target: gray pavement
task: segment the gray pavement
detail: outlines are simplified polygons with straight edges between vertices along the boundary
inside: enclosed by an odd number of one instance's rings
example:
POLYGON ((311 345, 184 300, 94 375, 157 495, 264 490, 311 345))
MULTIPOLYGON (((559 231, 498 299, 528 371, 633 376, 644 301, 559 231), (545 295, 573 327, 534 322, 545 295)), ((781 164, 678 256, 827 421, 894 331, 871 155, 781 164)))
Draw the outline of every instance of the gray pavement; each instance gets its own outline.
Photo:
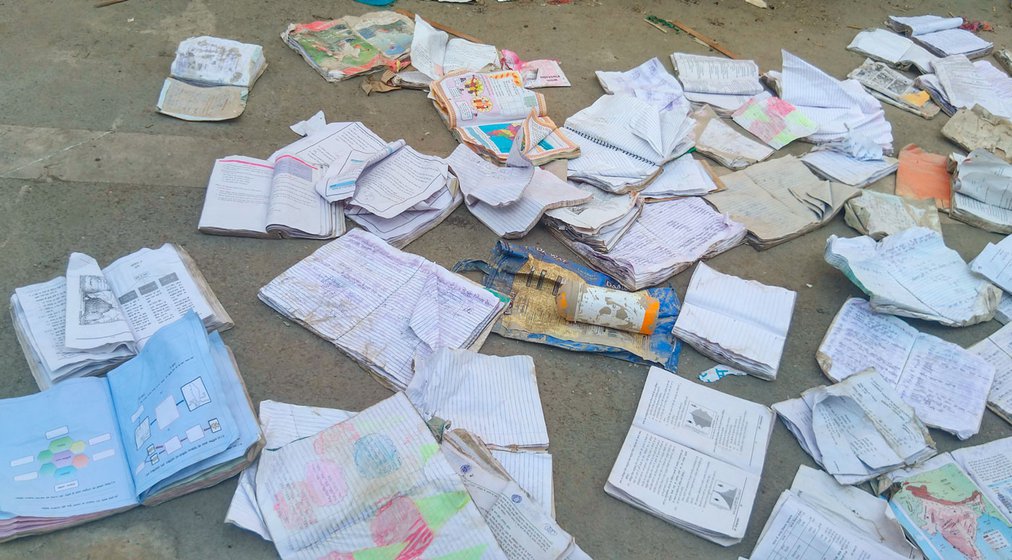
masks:
MULTIPOLYGON (((456 145, 423 94, 407 90, 365 97, 357 80, 327 84, 277 37, 288 23, 365 12, 369 7, 350 1, 135 0, 96 10, 90 1, 0 1, 0 294, 62 274, 70 251, 86 252, 104 264, 142 247, 174 241, 189 250, 237 326, 223 336, 234 351, 254 401, 266 399, 358 410, 390 394, 330 344, 285 321, 255 298, 259 287, 318 247, 321 242, 242 239, 201 235, 195 230, 208 174, 214 158, 237 153, 261 158, 296 138, 286 127, 322 108, 330 120, 360 120, 386 139, 402 138, 422 152, 446 156, 456 145), (230 123, 190 123, 155 114, 153 106, 179 40, 204 33, 263 44, 270 67, 253 89, 245 115, 230 123)), ((785 48, 840 78, 863 61, 845 48, 859 27, 876 27, 889 14, 949 13, 993 21, 999 30, 987 37, 998 44, 1011 44, 1012 14, 1006 1, 917 2, 769 0, 774 10, 759 10, 739 0, 583 1, 561 7, 528 2, 463 6, 420 0, 398 0, 397 5, 533 58, 558 57, 574 87, 544 91, 552 118, 560 122, 601 95, 593 70, 625 70, 652 56, 667 58, 672 51, 708 52, 684 34, 662 33, 642 22, 646 14, 683 21, 758 62, 763 70, 780 67, 780 48, 785 48)), ((732 548, 721 548, 608 497, 602 489, 632 417, 648 367, 491 336, 482 351, 497 355, 530 354, 535 360, 554 456, 558 520, 594 558, 733 558, 748 555, 778 495, 788 487, 799 464, 814 465, 779 422, 772 438, 761 487, 744 542, 732 548)), ((0 545, 0 558, 273 558, 273 545, 222 522, 235 482, 231 480, 208 490, 57 533, 0 545)), ((842 301, 860 292, 821 258, 828 235, 855 236, 839 216, 826 227, 763 253, 743 245, 710 261, 718 270, 795 290, 800 294, 778 379, 728 378, 716 385, 722 391, 769 405, 825 382, 813 353, 842 301)), ((496 237, 461 207, 444 223, 406 248, 444 265, 488 254, 496 237)), ((0 319, 0 398, 36 391, 10 324, 0 319)), ((955 149, 938 134, 946 116, 929 121, 886 106, 898 149, 909 142, 943 154, 955 149)), ((1001 237, 943 218, 945 241, 967 259, 1001 237)), ((955 330, 912 320, 914 327, 967 346, 999 328, 997 321, 955 330)), ((979 434, 965 444, 978 444, 1010 435, 1010 426, 988 411, 979 434)), ((690 377, 714 363, 686 347, 678 370, 690 377)), ((576 258, 538 226, 524 241, 576 258)), ((963 445, 952 437, 933 430, 940 451, 963 445)), ((682 296, 692 272, 686 270, 669 282, 682 296)), ((872 188, 890 192, 895 180, 890 176, 872 188)), ((808 146, 799 143, 786 151, 801 154, 808 146)))

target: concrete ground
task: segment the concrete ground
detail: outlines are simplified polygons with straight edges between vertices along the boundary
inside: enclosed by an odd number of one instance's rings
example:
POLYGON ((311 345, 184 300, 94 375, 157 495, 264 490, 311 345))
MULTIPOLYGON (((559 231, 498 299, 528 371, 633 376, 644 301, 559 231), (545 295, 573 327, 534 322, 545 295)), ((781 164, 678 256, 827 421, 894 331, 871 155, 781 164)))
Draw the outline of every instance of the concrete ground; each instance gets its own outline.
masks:
MULTIPOLYGON (((285 321, 255 298, 257 289, 320 246, 320 242, 240 239, 202 235, 195 228, 213 159, 237 153, 261 158, 296 138, 286 127, 323 108, 330 120, 360 120, 386 139, 402 138, 421 151, 445 156, 456 145, 421 92, 403 91, 365 97, 357 80, 329 85, 278 39, 287 23, 366 12, 369 7, 350 1, 133 0, 97 10, 89 0, 0 1, 0 294, 62 274, 70 251, 84 251, 104 263, 143 247, 173 241, 186 247, 237 324, 223 336, 233 348, 254 401, 265 399, 358 410, 390 394, 330 344, 285 321), (188 123, 156 114, 153 106, 179 40, 204 33, 262 44, 270 67, 253 89, 245 115, 230 123, 188 123)), ((768 0, 774 9, 760 10, 740 0, 584 1, 558 6, 527 2, 456 5, 417 0, 399 0, 396 4, 531 58, 558 57, 574 87, 545 91, 551 115, 560 122, 601 95, 593 70, 625 70, 655 55, 667 64, 671 51, 708 52, 685 34, 662 33, 643 22, 645 14, 681 20, 768 69, 780 67, 780 48, 787 49, 840 78, 863 60, 844 49, 859 28, 878 26, 888 14, 949 13, 992 21, 999 30, 986 38, 1009 46, 1011 17, 1007 0, 943 2, 768 0)), ((554 455, 558 520, 594 558, 731 558, 748 555, 779 494, 788 487, 799 465, 814 465, 782 424, 775 427, 761 487, 743 543, 722 549, 607 496, 602 489, 632 418, 648 367, 491 336, 482 351, 498 355, 529 354, 535 359, 554 455)), ((275 558, 273 545, 222 522, 235 481, 152 508, 141 508, 74 529, 0 545, 0 558, 275 558)), ((842 301, 860 292, 821 258, 828 235, 855 236, 839 216, 824 228, 764 253, 743 245, 712 260, 718 270, 797 290, 799 296, 779 378, 773 383, 750 377, 725 379, 717 389, 769 405, 826 382, 814 360, 815 350, 842 301)), ((496 237, 461 207, 448 220, 407 248, 447 267, 462 258, 486 256, 496 237)), ((36 391, 8 319, 0 320, 0 397, 12 397, 36 391)), ((938 134, 946 116, 928 121, 886 106, 897 149, 910 142, 940 153, 955 149, 938 134)), ((968 259, 1000 237, 943 218, 946 242, 968 259)), ((997 321, 957 330, 912 320, 917 328, 967 346, 999 328, 997 321)), ((966 444, 978 444, 1010 435, 1010 426, 988 411, 979 434, 966 444)), ((688 378, 714 364, 686 347, 678 371, 688 378)), ((572 255, 538 226, 524 241, 563 255, 572 255)), ((940 452, 962 445, 955 438, 933 430, 940 452)), ((692 272, 687 270, 670 281, 682 296, 692 272)), ((891 176, 873 188, 892 191, 891 176)), ((798 154, 809 147, 798 143, 786 150, 798 154)))

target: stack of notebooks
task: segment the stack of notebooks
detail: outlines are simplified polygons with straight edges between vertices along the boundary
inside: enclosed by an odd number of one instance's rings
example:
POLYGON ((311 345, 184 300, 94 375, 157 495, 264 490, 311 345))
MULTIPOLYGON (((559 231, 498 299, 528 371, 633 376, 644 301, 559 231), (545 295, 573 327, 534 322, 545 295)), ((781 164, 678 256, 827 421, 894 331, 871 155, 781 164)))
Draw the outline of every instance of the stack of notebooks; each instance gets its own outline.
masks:
POLYGON ((952 17, 946 18, 930 15, 906 17, 896 16, 890 16, 886 22, 889 27, 898 32, 910 37, 915 41, 937 56, 943 57, 960 54, 972 58, 977 58, 989 54, 993 47, 991 43, 980 38, 970 31, 960 28, 965 23, 962 17, 952 17))
POLYGON ((736 544, 743 538, 757 493, 766 453, 773 427, 774 413, 765 406, 728 395, 681 378, 660 368, 651 367, 630 429, 606 484, 605 491, 614 497, 701 537, 724 546, 736 544))
POLYGON ((208 331, 226 330, 234 324, 185 250, 174 244, 166 244, 158 249, 143 249, 119 259, 102 270, 93 258, 79 253, 72 253, 66 275, 45 282, 17 288, 11 297, 10 306, 15 332, 38 386, 43 389, 66 379, 103 373, 130 358, 160 328, 171 323, 191 310, 195 310, 208 331))
POLYGON ((217 483, 234 475, 254 460, 262 445, 262 435, 246 390, 231 353, 216 332, 209 337, 196 313, 190 312, 157 332, 137 356, 109 372, 106 377, 70 380, 48 390, 28 396, 0 400, 0 452, 5 458, 1 467, 5 483, 0 486, 0 541, 52 531, 103 517, 140 505, 153 505, 217 483))

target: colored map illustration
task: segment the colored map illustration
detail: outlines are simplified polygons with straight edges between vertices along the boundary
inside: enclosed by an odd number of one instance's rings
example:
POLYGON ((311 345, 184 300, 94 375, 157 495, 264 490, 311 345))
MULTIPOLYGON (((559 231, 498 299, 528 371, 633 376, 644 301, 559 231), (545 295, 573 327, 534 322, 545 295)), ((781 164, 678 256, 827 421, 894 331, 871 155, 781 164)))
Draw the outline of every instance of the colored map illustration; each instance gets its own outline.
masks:
POLYGON ((938 554, 928 556, 946 559, 995 560, 1012 558, 1012 529, 997 510, 962 471, 953 463, 935 469, 904 480, 899 491, 893 495, 891 502, 905 528, 913 534, 923 537, 922 549, 933 548, 938 554))

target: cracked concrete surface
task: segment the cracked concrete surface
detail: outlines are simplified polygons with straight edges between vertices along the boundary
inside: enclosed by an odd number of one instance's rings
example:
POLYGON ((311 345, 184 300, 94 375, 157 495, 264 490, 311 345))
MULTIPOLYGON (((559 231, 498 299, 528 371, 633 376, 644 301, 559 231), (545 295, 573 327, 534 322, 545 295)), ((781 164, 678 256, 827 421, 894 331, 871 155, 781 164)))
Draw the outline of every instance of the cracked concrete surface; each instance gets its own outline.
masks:
MULTIPOLYGON (((135 0, 96 10, 90 2, 0 0, 0 292, 10 294, 14 288, 63 274, 70 251, 86 252, 104 264, 142 247, 173 241, 187 248, 237 325, 223 336, 234 351, 254 401, 266 399, 358 410, 390 394, 330 344, 285 321, 255 298, 259 287, 318 247, 321 242, 258 240, 200 235, 195 229, 213 159, 236 153, 262 158, 295 138, 287 126, 323 108, 330 120, 361 120, 385 139, 403 138, 419 151, 446 156, 456 145, 423 94, 407 90, 365 97, 357 80, 328 85, 277 37, 288 23, 365 12, 369 7, 350 1, 135 0), (155 114, 153 106, 179 40, 203 33, 263 44, 269 68, 253 89, 244 116, 227 123, 190 123, 155 114)), ((601 95, 593 70, 625 70, 655 55, 666 64, 671 51, 708 52, 684 34, 661 33, 642 21, 647 14, 683 21, 767 69, 779 67, 783 47, 841 78, 863 60, 845 49, 858 28, 878 26, 888 14, 950 13, 994 22, 998 32, 986 36, 997 44, 1011 44, 1012 16, 1006 1, 945 2, 769 0, 774 10, 761 10, 737 0, 583 1, 561 6, 524 2, 453 5, 421 0, 398 0, 397 5, 531 58, 558 57, 574 87, 544 91, 551 116, 559 123, 601 95)), ((535 360, 554 456, 558 520, 594 558, 735 558, 748 555, 779 493, 789 486, 799 464, 813 465, 791 435, 777 423, 745 541, 723 549, 604 495, 602 489, 632 417, 648 367, 490 336, 482 351, 497 355, 530 354, 535 360)), ((232 481, 152 508, 140 508, 77 528, 0 545, 0 558, 274 558, 272 545, 221 522, 236 482, 232 481)), ((842 301, 860 292, 821 259, 828 235, 855 236, 839 216, 827 226, 764 253, 742 245, 710 261, 715 269, 798 291, 798 300, 780 374, 775 382, 739 377, 722 380, 717 389, 769 405, 826 381, 815 364, 814 351, 842 301)), ((444 265, 487 255, 496 237, 461 207, 447 221, 406 248, 444 265)), ((20 396, 36 390, 7 318, 0 322, 0 397, 20 396)), ((910 142, 942 154, 956 149, 938 134, 946 116, 929 121, 887 106, 897 149, 910 142)), ((968 260, 1000 237, 942 218, 946 242, 968 260)), ((1010 436, 1010 426, 988 411, 979 434, 965 443, 934 430, 940 451, 1010 436)), ((998 328, 996 321, 956 330, 911 320, 916 328, 966 346, 998 328)), ((714 364, 686 347, 678 371, 690 377, 714 364)), ((576 258, 538 226, 524 241, 576 258)), ((669 281, 682 296, 691 274, 689 269, 669 281)), ((872 188, 890 191, 894 180, 890 176, 872 188)), ((799 154, 808 148, 798 143, 784 151, 799 154)))

